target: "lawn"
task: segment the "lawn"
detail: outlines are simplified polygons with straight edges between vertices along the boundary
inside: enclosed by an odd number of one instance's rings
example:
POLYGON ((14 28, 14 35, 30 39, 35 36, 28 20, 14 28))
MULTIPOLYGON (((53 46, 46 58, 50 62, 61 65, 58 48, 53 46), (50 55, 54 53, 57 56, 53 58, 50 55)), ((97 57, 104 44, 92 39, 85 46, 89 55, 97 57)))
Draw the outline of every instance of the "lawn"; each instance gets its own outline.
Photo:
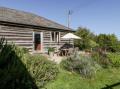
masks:
MULTIPOLYGON (((56 80, 49 82, 45 87, 45 89, 100 89, 106 86, 106 84, 109 85, 119 82, 120 82, 120 69, 112 68, 110 69, 102 69, 102 70, 97 72, 94 78, 90 79, 87 79, 83 78, 78 74, 69 72, 65 70, 61 69, 60 68, 60 72, 57 77, 56 80)), ((117 86, 113 89, 120 89, 120 84, 119 86, 117 86)))

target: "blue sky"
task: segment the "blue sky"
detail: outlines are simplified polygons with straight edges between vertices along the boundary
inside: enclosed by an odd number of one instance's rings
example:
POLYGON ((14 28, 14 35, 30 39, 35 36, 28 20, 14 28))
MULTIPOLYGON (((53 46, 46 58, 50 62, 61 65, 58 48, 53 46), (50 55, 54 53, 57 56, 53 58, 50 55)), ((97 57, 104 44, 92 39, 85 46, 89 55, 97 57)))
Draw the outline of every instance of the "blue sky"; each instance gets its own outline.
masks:
POLYGON ((83 27, 87 27, 88 28, 93 32, 97 34, 102 33, 107 33, 107 34, 111 33, 115 33, 119 38, 120 40, 120 0, 0 0, 0 6, 2 6, 16 9, 25 11, 34 13, 49 19, 64 25, 67 25, 67 14, 68 10, 72 10, 73 12, 71 17, 71 21, 70 26, 71 28, 76 29, 81 26, 83 27))

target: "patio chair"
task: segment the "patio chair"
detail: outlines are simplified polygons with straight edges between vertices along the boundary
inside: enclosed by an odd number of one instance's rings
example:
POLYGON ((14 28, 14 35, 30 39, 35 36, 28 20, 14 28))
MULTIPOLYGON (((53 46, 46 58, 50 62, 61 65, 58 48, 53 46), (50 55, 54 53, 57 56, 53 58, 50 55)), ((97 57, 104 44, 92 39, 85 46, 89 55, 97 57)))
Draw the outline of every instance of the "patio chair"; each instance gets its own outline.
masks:
POLYGON ((69 55, 69 56, 73 54, 74 52, 73 48, 69 48, 68 51, 67 55, 69 55))
POLYGON ((55 48, 55 54, 58 56, 60 56, 61 52, 62 51, 57 48, 55 48))
POLYGON ((58 57, 59 55, 60 57, 61 52, 59 49, 56 53, 58 57))
POLYGON ((75 47, 74 50, 74 52, 78 52, 79 51, 79 47, 75 47))

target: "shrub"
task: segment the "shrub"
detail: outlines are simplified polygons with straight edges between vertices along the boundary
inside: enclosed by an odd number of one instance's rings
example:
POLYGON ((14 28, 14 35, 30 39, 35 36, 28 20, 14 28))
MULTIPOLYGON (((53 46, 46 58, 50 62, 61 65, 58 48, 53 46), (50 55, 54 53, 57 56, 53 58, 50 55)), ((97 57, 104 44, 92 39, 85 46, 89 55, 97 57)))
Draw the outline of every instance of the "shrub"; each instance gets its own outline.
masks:
POLYGON ((104 68, 106 68, 110 66, 111 66, 110 60, 108 58, 106 53, 102 52, 100 52, 96 51, 92 53, 92 59, 95 61, 104 68))
POLYGON ((46 59, 45 57, 36 55, 32 56, 29 54, 25 52, 25 50, 14 45, 11 45, 7 44, 7 40, 6 42, 5 39, 2 38, 0 41, 0 88, 3 89, 41 89, 42 86, 49 81, 55 78, 56 75, 58 71, 56 64, 46 59))
POLYGON ((39 88, 40 88, 49 81, 55 78, 58 72, 58 69, 56 64, 51 61, 47 60, 47 58, 43 56, 39 55, 29 56, 31 55, 27 56, 27 55, 25 56, 29 58, 26 59, 28 59, 27 63, 24 64, 26 64, 26 68, 27 68, 30 74, 33 78, 35 81, 35 82, 39 88))
POLYGON ((53 47, 48 47, 48 53, 50 56, 50 52, 55 52, 55 48, 53 47))
POLYGON ((108 53, 107 56, 110 61, 111 62, 113 67, 120 67, 120 53, 108 53))
POLYGON ((17 47, 16 46, 7 44, 7 41, 4 41, 6 40, 2 38, 0 42, 0 81, 1 79, 0 84, 0 88, 3 89, 28 89, 32 88, 36 89, 36 86, 31 77, 27 71, 27 70, 23 64, 20 59, 21 59, 24 54, 21 50, 22 49, 20 49, 17 47))
POLYGON ((62 67, 68 70, 69 71, 74 71, 82 75, 83 77, 90 78, 93 76, 95 75, 93 74, 95 74, 98 69, 99 71, 100 66, 92 60, 90 56, 83 56, 76 53, 76 54, 70 57, 65 60, 64 59, 61 63, 62 67))
POLYGON ((29 51, 30 50, 26 48, 22 48, 23 53, 28 53, 29 51))

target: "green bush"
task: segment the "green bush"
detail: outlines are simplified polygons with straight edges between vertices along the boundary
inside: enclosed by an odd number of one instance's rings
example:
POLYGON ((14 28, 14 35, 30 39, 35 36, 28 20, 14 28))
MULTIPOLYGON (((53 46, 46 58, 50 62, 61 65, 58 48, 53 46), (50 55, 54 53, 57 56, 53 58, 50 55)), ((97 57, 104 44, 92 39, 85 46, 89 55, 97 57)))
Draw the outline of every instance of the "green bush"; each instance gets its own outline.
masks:
POLYGON ((30 50, 26 48, 22 48, 22 50, 24 53, 28 53, 29 51, 30 50))
POLYGON ((50 56, 50 52, 55 52, 55 48, 53 47, 48 47, 48 53, 50 56))
POLYGON ((83 56, 76 53, 76 54, 70 57, 65 60, 62 61, 61 64, 63 68, 67 69, 67 70, 72 72, 73 71, 74 71, 82 75, 83 77, 90 78, 93 76, 95 76, 93 75, 97 72, 96 71, 100 69, 100 67, 97 63, 92 60, 90 56, 83 56))
POLYGON ((14 45, 11 45, 7 44, 7 40, 6 42, 5 39, 2 38, 0 41, 0 89, 41 89, 42 86, 49 81, 55 78, 56 75, 58 71, 56 64, 48 60, 45 57, 36 55, 33 56, 27 53, 26 52, 25 50, 14 45))
POLYGON ((107 56, 110 61, 111 62, 113 67, 120 67, 120 53, 108 53, 107 56))
POLYGON ((33 55, 30 56, 26 55, 27 59, 28 59, 26 63, 24 64, 26 64, 26 68, 27 68, 30 74, 33 78, 35 81, 35 82, 39 88, 40 88, 49 81, 55 78, 58 72, 58 69, 56 64, 51 61, 47 60, 47 58, 45 57, 40 55, 36 55, 32 56, 33 55))
POLYGON ((13 45, 11 45, 7 44, 7 40, 6 42, 5 39, 2 38, 0 42, 0 88, 3 89, 28 89, 32 88, 36 89, 36 84, 34 83, 32 78, 28 72, 26 68, 22 62, 22 60, 21 62, 22 56, 24 56, 24 53, 20 50, 23 50, 13 45))
POLYGON ((109 58, 108 58, 106 53, 102 52, 94 51, 96 52, 92 52, 92 59, 95 61, 104 68, 109 68, 107 67, 111 66, 111 64, 109 58))

